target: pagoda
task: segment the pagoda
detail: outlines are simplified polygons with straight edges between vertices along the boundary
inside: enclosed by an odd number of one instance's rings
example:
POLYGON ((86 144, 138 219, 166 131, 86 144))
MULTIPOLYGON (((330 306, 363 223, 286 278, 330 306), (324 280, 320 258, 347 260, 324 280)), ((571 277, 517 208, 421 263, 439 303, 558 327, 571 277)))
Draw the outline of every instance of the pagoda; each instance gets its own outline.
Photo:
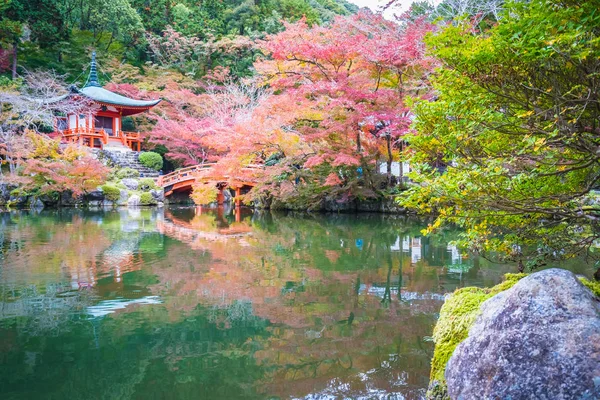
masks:
POLYGON ((92 112, 88 114, 74 114, 57 117, 54 128, 56 136, 60 136, 64 141, 94 148, 119 150, 124 151, 140 151, 141 139, 139 132, 126 132, 122 130, 122 121, 124 117, 141 113, 148 110, 158 104, 162 100, 138 100, 129 98, 110 91, 102 87, 99 82, 96 63, 96 53, 93 51, 89 76, 83 88, 79 89, 75 87, 71 87, 71 93, 62 97, 78 96, 89 99, 98 106, 93 108, 92 112))

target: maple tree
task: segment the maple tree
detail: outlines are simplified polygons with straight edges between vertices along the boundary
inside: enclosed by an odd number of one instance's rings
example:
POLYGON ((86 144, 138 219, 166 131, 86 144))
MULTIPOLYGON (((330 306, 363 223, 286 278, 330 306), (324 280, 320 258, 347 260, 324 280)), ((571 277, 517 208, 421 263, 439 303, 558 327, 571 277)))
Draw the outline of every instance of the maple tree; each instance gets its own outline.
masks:
MULTIPOLYGON (((387 185, 375 173, 378 163, 385 161, 388 185, 392 185, 391 162, 399 160, 404 135, 410 130, 411 112, 407 98, 427 96, 428 76, 435 63, 424 53, 423 38, 434 27, 422 19, 396 24, 370 12, 362 12, 355 16, 335 18, 329 27, 309 26, 306 20, 285 24, 285 31, 268 37, 259 46, 265 57, 256 63, 257 79, 233 80, 228 68, 217 68, 210 71, 203 81, 198 82, 158 67, 147 67, 145 77, 127 77, 111 88, 128 96, 142 98, 153 93, 169 100, 168 104, 149 113, 150 144, 166 146, 166 157, 178 165, 192 165, 218 161, 217 169, 240 172, 240 167, 254 163, 270 165, 262 179, 263 186, 255 191, 254 200, 263 195, 294 198, 304 191, 302 203, 320 204, 324 196, 345 202, 358 197, 377 197, 379 188, 387 185)), ((173 42, 157 38, 150 44, 165 66, 178 64, 182 73, 189 57, 202 56, 204 45, 169 29, 166 34, 174 37, 173 42)))
POLYGON ((70 192, 75 197, 95 189, 104 181, 110 170, 96 158, 92 157, 85 148, 71 144, 61 149, 58 140, 49 139, 38 134, 32 133, 27 136, 30 150, 23 167, 23 172, 19 180, 22 184, 22 188, 30 194, 41 195, 46 195, 66 192, 70 192))
POLYGON ((26 193, 37 195, 45 195, 68 191, 77 196, 94 189, 102 182, 108 172, 107 168, 84 149, 71 145, 60 148, 59 141, 47 137, 45 133, 53 125, 56 114, 78 114, 91 112, 92 108, 90 103, 81 99, 60 97, 66 92, 60 77, 48 72, 38 72, 25 75, 22 79, 3 86, 0 92, 0 161, 8 166, 8 173, 0 171, 4 181, 19 184, 26 193))
POLYGON ((277 104, 289 103, 299 110, 286 128, 297 133, 309 149, 288 164, 287 174, 298 182, 299 165, 325 176, 309 178, 319 180, 321 185, 343 189, 335 197, 349 199, 359 196, 374 197, 378 183, 373 174, 379 160, 386 159, 389 184, 391 181, 391 163, 398 158, 402 137, 410 130, 411 112, 406 100, 408 96, 426 97, 427 78, 435 62, 426 56, 422 38, 434 28, 422 19, 399 24, 385 20, 382 16, 365 11, 349 17, 336 17, 330 26, 309 26, 305 19, 293 24, 285 23, 285 31, 268 37, 261 45, 262 50, 269 57, 254 64, 257 71, 273 89, 277 104))

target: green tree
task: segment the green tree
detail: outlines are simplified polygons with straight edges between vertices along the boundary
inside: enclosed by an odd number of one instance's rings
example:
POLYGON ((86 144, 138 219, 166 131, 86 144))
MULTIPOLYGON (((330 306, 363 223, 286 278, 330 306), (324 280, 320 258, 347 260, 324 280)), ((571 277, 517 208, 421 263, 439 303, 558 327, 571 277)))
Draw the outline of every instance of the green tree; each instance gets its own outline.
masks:
POLYGON ((7 47, 12 48, 12 79, 16 78, 18 43, 22 33, 22 26, 21 22, 17 21, 14 15, 11 15, 10 11, 12 0, 0 0, 0 13, 2 17, 0 20, 0 47, 7 47))
POLYGON ((10 45, 13 51, 12 60, 12 73, 13 79, 16 78, 17 70, 17 65, 18 47, 22 38, 24 38, 43 48, 49 48, 67 39, 69 35, 65 25, 62 13, 56 1, 48 0, 3 0, 0 4, 0 13, 4 16, 0 20, 0 44, 5 46, 10 45))
POLYGON ((168 25, 173 23, 172 9, 178 5, 173 6, 172 1, 168 0, 130 0, 130 4, 137 12, 140 17, 145 30, 159 35, 168 25))
POLYGON ((418 131, 410 140, 418 172, 413 177, 417 183, 400 202, 424 212, 437 212, 437 219, 428 229, 433 230, 447 222, 465 226, 464 243, 481 252, 500 251, 504 258, 521 263, 527 260, 534 266, 543 262, 546 257, 567 257, 584 252, 593 253, 594 243, 600 236, 600 206, 592 194, 600 178, 600 110, 598 96, 600 81, 600 15, 594 2, 538 0, 526 3, 510 3, 496 26, 484 32, 478 32, 468 23, 449 27, 428 41, 432 51, 444 64, 434 81, 437 99, 419 104, 417 111, 416 127, 418 131), (443 174, 436 168, 444 165, 448 167, 443 174))
POLYGON ((98 46, 102 40, 108 37, 107 43, 105 47, 106 52, 115 41, 120 41, 130 46, 134 44, 141 37, 144 30, 141 18, 128 0, 91 0, 83 2, 76 0, 65 0, 64 8, 69 10, 68 15, 69 15, 72 26, 78 26, 79 30, 92 32, 94 39, 94 46, 98 46))

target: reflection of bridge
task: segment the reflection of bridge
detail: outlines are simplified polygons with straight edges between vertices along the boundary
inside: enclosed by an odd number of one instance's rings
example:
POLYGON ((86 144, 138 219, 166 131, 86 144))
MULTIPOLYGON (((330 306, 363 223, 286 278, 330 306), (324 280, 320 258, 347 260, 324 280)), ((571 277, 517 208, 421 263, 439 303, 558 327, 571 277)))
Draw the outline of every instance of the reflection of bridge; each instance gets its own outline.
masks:
POLYGON ((160 219, 156 221, 157 230, 162 234, 189 245, 193 248, 207 250, 207 243, 213 243, 217 242, 228 243, 231 239, 236 240, 241 243, 245 243, 244 237, 252 234, 252 227, 245 223, 237 222, 225 227, 209 226, 205 226, 199 221, 194 224, 194 220, 190 221, 175 217, 169 212, 165 212, 165 219, 160 219))
POLYGON ((204 183, 214 183, 219 189, 218 203, 222 204, 224 200, 223 189, 229 187, 236 191, 236 204, 239 204, 239 199, 242 187, 254 187, 257 181, 257 177, 264 167, 263 165, 249 165, 240 169, 234 174, 221 171, 215 163, 206 163, 177 170, 169 174, 159 177, 157 181, 158 186, 163 187, 166 197, 177 191, 189 191, 195 183, 199 182, 204 183))

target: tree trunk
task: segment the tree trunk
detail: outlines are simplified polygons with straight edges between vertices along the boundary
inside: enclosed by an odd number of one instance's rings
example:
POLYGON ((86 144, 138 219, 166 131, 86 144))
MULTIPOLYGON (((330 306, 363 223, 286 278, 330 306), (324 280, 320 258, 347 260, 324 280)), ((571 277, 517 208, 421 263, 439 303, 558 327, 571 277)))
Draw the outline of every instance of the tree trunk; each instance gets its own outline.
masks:
POLYGON ((360 132, 359 130, 356 135, 356 139, 357 153, 360 154, 361 150, 360 132))
POLYGON ((400 183, 403 183, 403 162, 401 159, 399 162, 399 179, 400 183))
POLYGON ((401 141, 400 144, 400 151, 401 157, 399 161, 399 179, 400 183, 403 183, 403 173, 404 175, 403 166, 403 161, 402 156, 404 148, 404 141, 401 141))
POLYGON ((13 51, 12 70, 12 78, 13 80, 17 78, 17 67, 18 47, 18 42, 15 42, 13 45, 13 51))
POLYGON ((391 186, 392 180, 392 167, 393 157, 391 141, 391 135, 387 134, 389 135, 386 135, 387 149, 388 154, 387 167, 387 182, 388 186, 391 186))

